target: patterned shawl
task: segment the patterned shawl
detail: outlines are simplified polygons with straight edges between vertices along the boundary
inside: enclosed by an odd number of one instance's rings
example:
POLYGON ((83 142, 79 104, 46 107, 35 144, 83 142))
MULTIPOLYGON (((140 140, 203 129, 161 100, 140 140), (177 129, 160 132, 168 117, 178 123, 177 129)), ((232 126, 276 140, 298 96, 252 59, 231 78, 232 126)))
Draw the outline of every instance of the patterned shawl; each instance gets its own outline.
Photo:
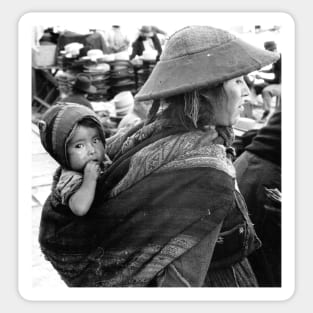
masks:
POLYGON ((64 214, 65 208, 60 206, 53 197, 53 193, 47 201, 42 214, 40 240, 42 251, 69 286, 148 286, 160 271, 200 242, 214 228, 223 220, 233 205, 233 196, 235 171, 231 162, 227 156, 223 138, 213 129, 209 129, 205 132, 199 131, 188 132, 180 130, 164 129, 157 122, 140 129, 130 136, 125 136, 126 141, 119 138, 108 147, 112 157, 121 150, 112 169, 102 180, 102 185, 107 182, 106 187, 115 186, 107 192, 99 193, 92 209, 84 218, 78 218, 64 214))

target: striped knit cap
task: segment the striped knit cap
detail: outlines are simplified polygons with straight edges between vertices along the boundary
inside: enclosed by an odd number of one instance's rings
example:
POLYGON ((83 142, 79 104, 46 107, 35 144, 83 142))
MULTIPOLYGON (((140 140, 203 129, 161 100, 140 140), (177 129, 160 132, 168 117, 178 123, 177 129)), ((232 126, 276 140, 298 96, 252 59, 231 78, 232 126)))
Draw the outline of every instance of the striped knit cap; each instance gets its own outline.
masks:
POLYGON ((96 113, 87 107, 77 104, 65 104, 59 105, 57 104, 48 109, 38 123, 40 134, 41 142, 46 151, 63 167, 70 169, 70 164, 69 164, 66 151, 68 139, 73 129, 81 120, 89 119, 93 121, 98 129, 101 138, 105 147, 105 136, 103 127, 96 113))

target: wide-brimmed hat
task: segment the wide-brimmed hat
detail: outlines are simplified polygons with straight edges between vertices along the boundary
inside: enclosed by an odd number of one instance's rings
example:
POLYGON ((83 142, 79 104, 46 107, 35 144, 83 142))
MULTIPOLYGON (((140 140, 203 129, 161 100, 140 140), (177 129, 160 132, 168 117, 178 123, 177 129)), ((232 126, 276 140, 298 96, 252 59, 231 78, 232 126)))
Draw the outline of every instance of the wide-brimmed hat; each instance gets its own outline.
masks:
POLYGON ((152 27, 150 26, 145 25, 143 26, 139 29, 141 35, 147 36, 148 37, 152 37, 154 34, 152 30, 152 27))
POLYGON ((166 45, 158 63, 156 65, 148 79, 135 97, 136 100, 144 100, 164 98, 175 95, 191 91, 195 89, 207 86, 213 86, 236 77, 247 74, 273 62, 279 59, 279 55, 253 46, 237 37, 227 31, 207 26, 188 26, 178 31, 171 36, 166 45))
POLYGON ((115 105, 116 111, 116 115, 119 116, 124 116, 128 113, 130 112, 134 105, 134 99, 132 93, 129 91, 125 91, 118 93, 113 99, 113 101, 115 105))
POLYGON ((88 93, 92 94, 97 92, 96 86, 95 88, 91 83, 90 79, 86 76, 78 76, 76 79, 74 84, 73 85, 73 89, 74 89, 88 93))
POLYGON ((105 145, 105 136, 103 127, 96 113, 92 110, 84 106, 76 104, 58 104, 53 106, 45 112, 41 119, 38 122, 38 126, 40 133, 41 142, 46 151, 63 167, 70 168, 70 165, 68 160, 66 151, 67 149, 67 145, 70 135, 77 123, 84 119, 90 119, 94 122, 99 131, 99 134, 104 145, 105 145))
POLYGON ((98 63, 100 64, 96 64, 86 65, 84 66, 84 70, 85 72, 96 73, 105 73, 110 71, 110 65, 106 63, 98 63))
POLYGON ((87 56, 91 58, 94 58, 92 57, 97 58, 102 57, 104 54, 102 50, 100 49, 91 49, 87 51, 87 56))
POLYGON ((130 57, 129 56, 129 55, 127 51, 120 51, 122 52, 118 52, 114 54, 115 58, 115 61, 128 61, 130 57))

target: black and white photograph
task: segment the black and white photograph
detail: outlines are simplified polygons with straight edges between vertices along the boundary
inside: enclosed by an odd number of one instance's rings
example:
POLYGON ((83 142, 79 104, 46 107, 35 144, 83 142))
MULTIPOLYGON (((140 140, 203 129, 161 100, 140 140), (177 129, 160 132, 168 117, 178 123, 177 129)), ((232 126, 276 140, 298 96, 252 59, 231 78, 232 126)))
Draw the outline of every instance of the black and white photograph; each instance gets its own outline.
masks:
POLYGON ((102 12, 98 13, 34 12, 23 15, 18 24, 19 122, 19 181, 18 240, 19 292, 27 300, 182 300, 286 300, 292 296, 295 286, 294 154, 295 24, 290 14, 275 12, 102 12))

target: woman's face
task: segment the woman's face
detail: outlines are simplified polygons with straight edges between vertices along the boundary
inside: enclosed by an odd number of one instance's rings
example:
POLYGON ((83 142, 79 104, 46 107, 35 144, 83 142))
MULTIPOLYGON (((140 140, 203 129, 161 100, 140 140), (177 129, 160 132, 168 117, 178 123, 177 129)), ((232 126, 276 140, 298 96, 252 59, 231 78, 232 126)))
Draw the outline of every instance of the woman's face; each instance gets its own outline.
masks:
POLYGON ((223 97, 223 101, 216 106, 212 106, 214 107, 213 111, 215 119, 215 124, 221 126, 231 126, 235 124, 244 108, 243 104, 246 97, 250 95, 249 89, 244 80, 243 76, 241 76, 224 82, 223 86, 226 96, 227 97, 223 97))

